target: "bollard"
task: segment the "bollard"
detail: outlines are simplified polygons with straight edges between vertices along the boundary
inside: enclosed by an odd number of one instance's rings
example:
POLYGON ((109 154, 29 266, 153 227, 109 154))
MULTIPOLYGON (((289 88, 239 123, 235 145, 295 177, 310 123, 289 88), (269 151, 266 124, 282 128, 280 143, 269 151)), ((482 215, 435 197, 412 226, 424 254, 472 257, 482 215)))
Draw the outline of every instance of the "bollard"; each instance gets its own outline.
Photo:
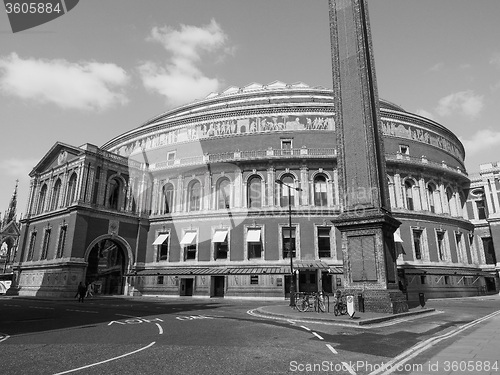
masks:
POLYGON ((419 302, 422 308, 425 306, 425 294, 423 293, 419 293, 419 302))
POLYGON ((364 302, 364 298, 362 293, 358 294, 358 311, 362 313, 366 312, 365 311, 364 302))

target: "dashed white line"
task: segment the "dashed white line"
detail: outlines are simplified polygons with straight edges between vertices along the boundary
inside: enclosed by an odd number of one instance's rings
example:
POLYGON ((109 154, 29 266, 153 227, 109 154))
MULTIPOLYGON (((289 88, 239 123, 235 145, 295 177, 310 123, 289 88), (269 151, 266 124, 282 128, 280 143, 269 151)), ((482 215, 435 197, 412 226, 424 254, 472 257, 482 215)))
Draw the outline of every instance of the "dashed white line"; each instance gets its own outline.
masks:
POLYGON ((299 326, 302 328, 308 331, 311 331, 311 329, 308 329, 310 328, 303 326, 299 326))
POLYGON ((324 340, 324 338, 320 336, 320 335, 315 332, 312 332, 312 334, 318 338, 320 340, 324 340))
POLYGON ((334 354, 338 354, 338 353, 335 348, 333 348, 330 344, 326 344, 327 348, 334 354))
POLYGON ((47 307, 33 306, 28 306, 28 308, 37 309, 42 309, 53 310, 56 308, 51 307, 47 307))
POLYGON ((73 369, 62 372, 60 372, 53 375, 61 375, 66 374, 77 371, 95 366, 112 361, 137 353, 146 349, 147 349, 155 344, 155 342, 153 342, 148 345, 147 346, 131 352, 115 357, 102 361, 92 364, 73 369))
POLYGON ((160 324, 158 323, 156 323, 156 324, 159 329, 159 333, 160 335, 163 334, 163 330, 160 324))
POLYGON ((66 309, 66 311, 77 312, 87 313, 91 313, 98 314, 98 312, 94 311, 82 310, 70 309, 66 309))

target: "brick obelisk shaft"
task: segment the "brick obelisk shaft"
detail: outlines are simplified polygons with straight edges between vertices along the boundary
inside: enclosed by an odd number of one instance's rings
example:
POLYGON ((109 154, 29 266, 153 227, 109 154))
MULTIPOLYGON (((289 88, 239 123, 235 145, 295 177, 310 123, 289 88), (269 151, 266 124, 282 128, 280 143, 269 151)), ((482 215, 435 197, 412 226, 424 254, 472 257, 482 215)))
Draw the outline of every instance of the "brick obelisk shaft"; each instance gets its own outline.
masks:
POLYGON ((359 294, 363 296, 365 311, 394 313, 407 311, 407 305, 403 295, 398 289, 397 278, 396 258, 393 234, 400 224, 391 214, 385 165, 385 157, 380 123, 379 104, 374 65, 373 52, 366 0, 329 0, 334 102, 336 117, 339 187, 341 194, 341 214, 332 221, 341 232, 344 267, 344 288, 347 293, 353 294, 357 306, 359 294))

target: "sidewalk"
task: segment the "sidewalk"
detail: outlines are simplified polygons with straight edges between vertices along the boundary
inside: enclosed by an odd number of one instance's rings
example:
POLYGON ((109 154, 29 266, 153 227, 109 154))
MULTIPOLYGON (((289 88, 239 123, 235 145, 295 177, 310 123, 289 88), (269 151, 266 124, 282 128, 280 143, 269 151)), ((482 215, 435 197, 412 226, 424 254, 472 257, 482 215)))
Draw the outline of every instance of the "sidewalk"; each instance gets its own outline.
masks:
POLYGON ((472 323, 465 329, 456 331, 454 335, 444 335, 435 339, 434 350, 438 352, 424 363, 415 362, 418 367, 413 369, 412 375, 425 375, 472 374, 500 374, 500 311, 499 311, 477 320, 472 323), (447 339, 456 340, 447 346, 445 341, 440 348, 439 343, 447 339))
POLYGON ((410 316, 421 315, 426 315, 434 313, 436 309, 418 307, 410 309, 408 313, 392 314, 369 312, 362 313, 356 312, 352 318, 348 315, 343 315, 335 316, 333 312, 333 304, 330 308, 330 312, 323 313, 314 311, 300 312, 298 310, 287 305, 271 305, 260 307, 255 310, 256 314, 264 317, 281 319, 286 320, 296 320, 321 323, 326 323, 343 325, 364 326, 402 318, 410 316))

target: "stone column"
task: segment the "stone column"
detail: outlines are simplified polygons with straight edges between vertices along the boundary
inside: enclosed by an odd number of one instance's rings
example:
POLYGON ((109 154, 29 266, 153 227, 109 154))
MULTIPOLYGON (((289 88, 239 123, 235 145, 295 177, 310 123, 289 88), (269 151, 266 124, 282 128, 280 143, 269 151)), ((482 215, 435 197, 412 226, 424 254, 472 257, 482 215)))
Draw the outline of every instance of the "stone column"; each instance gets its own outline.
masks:
POLYGON ((396 207, 399 208, 404 208, 404 202, 402 192, 402 187, 400 175, 399 173, 395 173, 394 176, 394 187, 395 191, 396 207))
POLYGON ((303 190, 300 192, 296 192, 301 196, 300 203, 298 199, 296 203, 297 206, 301 204, 302 205, 307 206, 310 204, 309 201, 309 187, 308 168, 306 165, 302 165, 300 171, 300 184, 301 185, 297 186, 303 190))
POLYGON ((365 307, 366 311, 393 313, 408 311, 406 299, 398 288, 397 278, 396 255, 393 234, 400 224, 391 214, 386 171, 383 138, 380 123, 379 103, 374 66, 373 51, 366 0, 329 0, 335 118, 338 129, 336 133, 337 157, 340 191, 348 193, 341 200, 342 212, 333 222, 341 232, 343 256, 345 290, 355 295, 362 293, 365 299, 365 307))
POLYGON ((267 170, 267 182, 268 180, 267 187, 267 196, 264 202, 265 205, 271 207, 275 205, 275 178, 276 172, 274 166, 269 166, 267 170))

